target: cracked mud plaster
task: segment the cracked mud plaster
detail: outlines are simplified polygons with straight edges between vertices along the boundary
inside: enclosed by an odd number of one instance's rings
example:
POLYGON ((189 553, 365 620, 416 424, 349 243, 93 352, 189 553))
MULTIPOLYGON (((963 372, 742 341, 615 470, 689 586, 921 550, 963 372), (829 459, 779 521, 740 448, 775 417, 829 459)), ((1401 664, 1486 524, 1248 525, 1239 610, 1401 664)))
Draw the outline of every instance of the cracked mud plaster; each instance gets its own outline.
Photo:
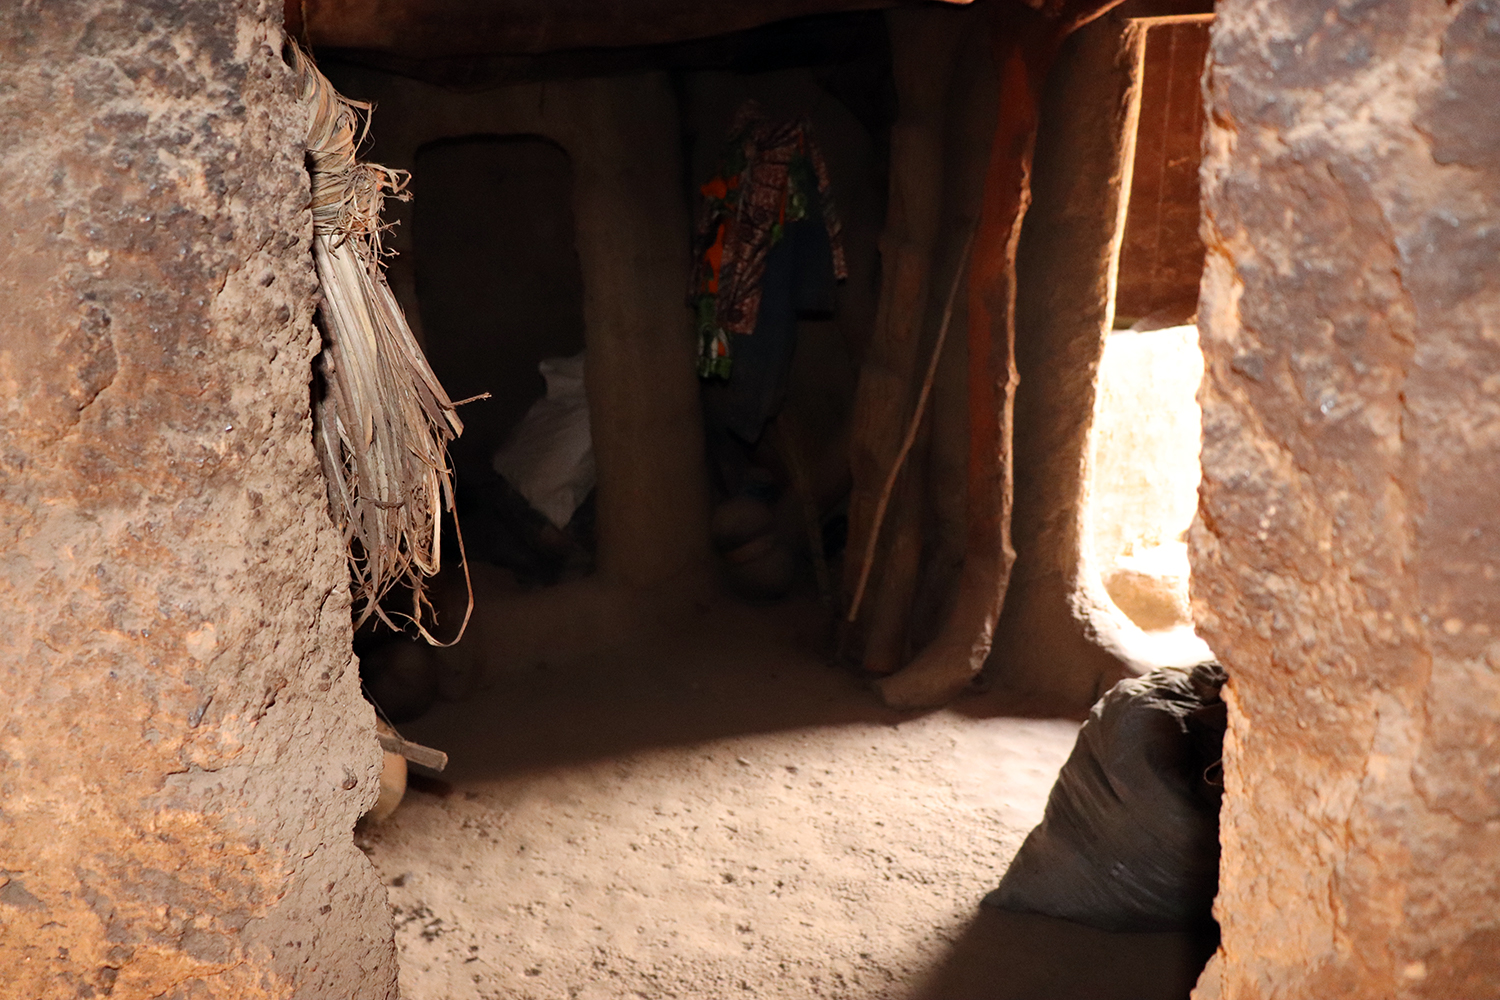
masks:
POLYGON ((1203 483, 1193 541, 1195 617, 1232 679, 1219 911, 1223 948, 1199 994, 1234 1000, 1300 996, 1451 998, 1500 995, 1500 922, 1492 898, 1500 870, 1500 624, 1500 526, 1492 506, 1500 485, 1500 196, 1500 2, 1223 0, 1214 27, 1204 179, 1208 269, 1199 316, 1205 353, 1203 483))
POLYGON ((280 1, 18 0, 0 13, 0 357, 0 905, 0 997, 395 997, 395 958, 384 890, 350 837, 355 818, 375 796, 380 757, 352 655, 342 542, 330 523, 310 432, 308 374, 317 345, 306 177, 291 73, 280 59, 280 1))

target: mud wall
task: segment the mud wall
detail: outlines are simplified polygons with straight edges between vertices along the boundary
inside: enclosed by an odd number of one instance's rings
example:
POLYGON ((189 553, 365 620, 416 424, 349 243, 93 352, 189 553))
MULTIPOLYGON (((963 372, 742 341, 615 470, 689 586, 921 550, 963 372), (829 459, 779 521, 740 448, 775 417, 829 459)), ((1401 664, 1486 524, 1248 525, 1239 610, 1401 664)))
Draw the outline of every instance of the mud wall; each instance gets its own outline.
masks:
POLYGON ((352 664, 344 548, 329 519, 311 440, 308 381, 316 347, 307 180, 299 137, 306 131, 280 51, 280 3, 137 4, 66 0, 4 6, 0 25, 0 363, 0 690, 0 993, 17 997, 395 997, 395 958, 384 890, 349 835, 356 816, 374 799, 380 756, 352 664))
POLYGON ((1121 218, 1130 183, 1130 143, 1138 101, 1139 30, 1114 12, 1077 31, 1063 46, 1044 93, 1033 180, 1033 203, 1026 217, 1018 254, 1016 363, 1021 376, 1015 404, 1015 495, 1012 533, 1017 557, 989 662, 997 675, 1016 687, 1053 693, 1081 709, 1130 670, 1107 640, 1129 622, 1111 604, 1090 564, 1083 523, 1088 437, 1094 406, 1097 370, 1111 319, 1111 288, 1118 258, 1121 218))
POLYGON ((606 50, 613 47, 658 45, 740 31, 796 17, 894 6, 894 0, 768 0, 708 6, 670 0, 643 3, 639 0, 473 0, 287 0, 287 16, 295 34, 318 46, 393 52, 420 58, 469 55, 477 52, 536 53, 560 50, 606 50))
POLYGON ((897 114, 892 125, 888 211, 880 238, 881 281, 871 337, 860 368, 851 445, 850 548, 844 563, 844 600, 851 604, 863 575, 868 583, 857 618, 843 634, 844 655, 875 676, 895 674, 938 637, 953 611, 966 547, 969 447, 966 250, 981 211, 985 173, 997 120, 1000 87, 991 46, 992 10, 981 7, 954 9, 929 6, 898 9, 887 14, 897 114), (869 546, 882 493, 902 447, 950 298, 954 304, 932 388, 929 411, 892 487, 873 551, 869 546))
POLYGON ((1500 598, 1495 581, 1500 552, 1493 511, 1500 435, 1494 373, 1500 370, 1500 103, 1500 7, 1490 0, 1451 4, 1373 3, 1354 10, 1315 0, 1224 0, 1212 35, 1205 190, 1208 271, 1199 311, 1207 365, 1200 520, 1192 534, 1195 615, 1231 676, 1219 917, 1224 945, 1196 995, 1241 1000, 1273 996, 1476 997, 1500 994, 1500 924, 1493 898, 1500 867, 1500 783, 1494 734, 1500 713, 1500 598))

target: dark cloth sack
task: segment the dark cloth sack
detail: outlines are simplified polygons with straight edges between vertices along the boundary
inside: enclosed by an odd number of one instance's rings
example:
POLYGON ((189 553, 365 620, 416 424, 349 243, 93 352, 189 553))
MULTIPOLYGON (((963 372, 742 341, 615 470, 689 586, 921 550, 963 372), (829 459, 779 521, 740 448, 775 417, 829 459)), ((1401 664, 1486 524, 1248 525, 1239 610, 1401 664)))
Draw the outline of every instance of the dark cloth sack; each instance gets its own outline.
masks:
POLYGON ((1220 691, 1226 676, 1220 664, 1209 662, 1189 669, 1165 668, 1117 684, 1093 708, 1051 792, 1042 822, 1029 834, 1001 882, 984 902, 1002 909, 1051 915, 1111 931, 1190 930, 1208 924, 1218 879, 1218 815, 1222 793, 1220 760, 1226 719, 1220 691))

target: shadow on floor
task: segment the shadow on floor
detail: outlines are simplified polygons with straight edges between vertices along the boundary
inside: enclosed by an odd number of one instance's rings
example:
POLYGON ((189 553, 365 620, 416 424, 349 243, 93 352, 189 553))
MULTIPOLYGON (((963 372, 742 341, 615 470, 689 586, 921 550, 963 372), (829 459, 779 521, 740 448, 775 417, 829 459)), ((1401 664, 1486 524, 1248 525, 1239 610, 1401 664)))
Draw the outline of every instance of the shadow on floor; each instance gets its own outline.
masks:
POLYGON ((937 972, 913 994, 913 1000, 1186 1000, 1216 943, 1213 937, 1183 933, 1113 933, 1050 917, 1011 913, 982 905, 937 972))
MULTIPOLYGON (((506 849, 485 862, 490 893, 517 893, 517 900, 567 895, 567 916, 490 915, 506 933, 541 936, 549 918, 572 933, 637 926, 677 930, 676 918, 702 920, 727 912, 725 927, 761 925, 781 903, 730 879, 703 887, 692 876, 697 855, 716 851, 750 871, 769 870, 787 857, 811 859, 798 898, 843 939, 778 938, 782 965, 757 955, 751 964, 767 989, 781 989, 788 964, 815 983, 842 948, 846 964, 868 944, 858 923, 867 912, 888 923, 920 905, 946 928, 924 936, 919 966, 888 943, 882 965, 908 976, 875 995, 930 1000, 1186 1000, 1212 946, 1187 934, 1114 934, 1051 918, 979 908, 944 954, 937 954, 953 925, 952 899, 994 886, 944 882, 931 858, 953 848, 944 820, 972 807, 973 789, 1023 780, 1041 767, 1008 742, 993 775, 972 760, 997 745, 972 738, 960 770, 926 813, 920 793, 900 805, 862 794, 863 785, 900 781, 894 759, 855 756, 821 792, 736 776, 685 753, 673 767, 642 767, 628 758, 638 752, 689 746, 734 736, 844 727, 897 728, 924 720, 891 742, 911 738, 921 751, 947 753, 949 736, 920 741, 925 724, 944 720, 885 709, 866 682, 832 665, 827 617, 817 606, 759 608, 725 601, 709 605, 658 630, 569 659, 542 659, 539 642, 486 679, 486 689, 466 701, 442 704, 403 730, 409 738, 446 750, 453 761, 442 782, 413 781, 413 791, 446 798, 451 805, 423 814, 454 825, 453 836, 425 831, 441 851, 490 850, 462 820, 490 815, 506 849), (707 815, 729 816, 734 829, 717 841, 719 827, 693 825, 687 840, 670 821, 643 812, 652 799, 691 801, 700 781, 725 780, 723 800, 702 806, 707 815), (675 874, 666 878, 641 855, 576 845, 611 843, 596 825, 636 824, 675 874), (552 874, 511 863, 511 847, 524 851, 527 838, 547 838, 552 874), (625 898, 677 913, 620 917, 620 899, 588 888, 622 878, 625 898), (601 761, 614 764, 559 782, 559 769, 601 761), (913 903, 896 902, 891 876, 909 880, 913 903), (768 831, 760 848, 740 836, 744 825, 768 831), (841 917, 852 893, 865 913, 841 917), (864 851, 895 837, 902 850, 864 851), (636 768, 667 785, 642 786, 636 768), (934 970, 915 983, 913 967, 934 970), (539 803, 563 802, 555 816, 539 803), (594 875, 569 889, 580 870, 594 875)), ((966 696, 950 709, 958 730, 986 730, 963 719, 1057 717, 1045 701, 998 689, 966 696)), ((478 630, 491 643, 515 642, 515 613, 478 630)), ((670 952, 671 963, 690 953, 710 964, 715 945, 695 952, 684 943, 670 952)), ((681 975, 679 966, 638 959, 650 975, 681 975)), ((438 885, 442 878, 423 866, 414 885, 438 885)), ((454 886, 455 906, 473 922, 479 919, 454 886)), ((399 829, 385 851, 405 850, 399 829)), ((409 859, 393 862, 400 873, 419 864, 409 859)), ((420 950, 432 942, 421 938, 404 946, 420 950)), ((719 995, 695 990, 673 995, 719 995)))
MULTIPOLYGON (((817 605, 754 607, 723 599, 710 610, 652 638, 626 642, 572 661, 539 660, 489 676, 483 691, 461 702, 440 704, 424 717, 400 728, 406 738, 447 751, 452 763, 443 777, 453 781, 520 774, 656 748, 689 745, 729 736, 856 724, 900 725, 920 716, 887 709, 869 684, 830 662, 827 617, 817 605)), ((954 709, 971 717, 1055 718, 1061 714, 1040 701, 998 690, 969 695, 954 709)))

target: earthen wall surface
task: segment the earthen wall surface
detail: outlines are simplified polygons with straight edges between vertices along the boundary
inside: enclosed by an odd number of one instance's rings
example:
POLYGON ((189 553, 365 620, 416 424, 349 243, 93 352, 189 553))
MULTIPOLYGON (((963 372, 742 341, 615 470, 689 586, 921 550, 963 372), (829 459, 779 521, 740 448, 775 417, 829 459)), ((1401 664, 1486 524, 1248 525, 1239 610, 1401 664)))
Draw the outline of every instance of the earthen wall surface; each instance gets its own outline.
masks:
POLYGON ((1353 9, 1313 0, 1227 0, 1219 5, 1211 52, 1204 230, 1210 261, 1199 315, 1206 360, 1201 517, 1192 534, 1195 617, 1231 676, 1219 916, 1224 934, 1221 956, 1198 994, 1236 1000, 1272 997, 1475 997, 1500 995, 1500 923, 1493 894, 1500 874, 1500 624, 1500 537, 1494 512, 1500 443, 1500 225, 1500 4, 1487 0, 1448 4, 1373 2, 1353 9))
POLYGON ((280 50, 279 2, 128 3, 103 0, 47 0, 0 7, 0 507, 0 997, 394 997, 395 957, 384 889, 350 837, 354 821, 375 796, 380 755, 352 661, 345 549, 329 518, 308 415, 315 287, 301 137, 307 126, 280 50))
POLYGON ((1129 140, 1138 103, 1140 32, 1116 14, 1107 14, 1077 32, 1063 46, 1044 95, 1033 179, 1033 199, 1021 236, 1017 267, 1016 363, 1020 376, 1015 405, 1015 502, 1012 532, 1017 557, 988 665, 999 679, 1015 687, 1055 693, 1081 711, 1131 669, 1101 638, 1098 623, 1127 622, 1109 603, 1095 572, 1088 565, 1084 525, 1089 435, 1095 403, 1095 384, 1110 318, 1111 288, 1118 260, 1120 222, 1130 183, 1129 140))

